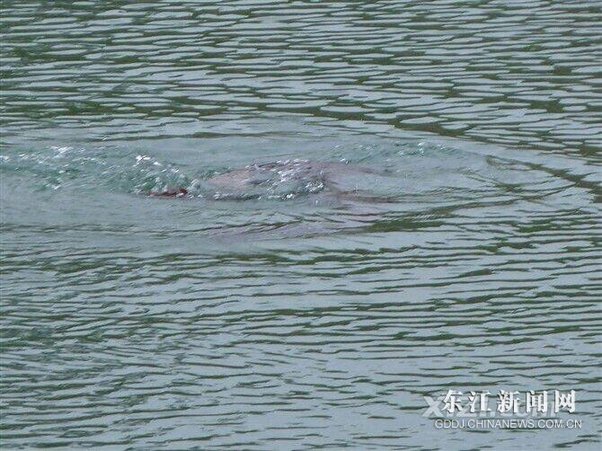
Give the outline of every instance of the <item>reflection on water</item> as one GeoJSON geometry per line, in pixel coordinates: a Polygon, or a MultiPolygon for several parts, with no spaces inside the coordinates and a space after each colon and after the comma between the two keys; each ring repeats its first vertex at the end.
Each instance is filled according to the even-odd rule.
{"type": "Polygon", "coordinates": [[[6,2],[2,14],[2,137],[0,195],[2,202],[2,444],[15,449],[44,446],[109,449],[209,448],[256,449],[342,448],[367,449],[517,449],[536,439],[542,448],[596,449],[601,421],[599,353],[600,331],[600,129],[599,60],[600,9],[596,2],[497,1],[371,2],[6,2]],[[576,390],[579,430],[435,430],[432,420],[421,417],[427,406],[422,396],[436,396],[449,390],[576,390]],[[207,182],[248,165],[298,159],[339,165],[328,176],[335,188],[304,189],[316,174],[308,170],[292,179],[270,177],[234,199],[208,195],[207,182]],[[176,199],[149,198],[145,193],[184,186],[192,195],[176,199]]]}

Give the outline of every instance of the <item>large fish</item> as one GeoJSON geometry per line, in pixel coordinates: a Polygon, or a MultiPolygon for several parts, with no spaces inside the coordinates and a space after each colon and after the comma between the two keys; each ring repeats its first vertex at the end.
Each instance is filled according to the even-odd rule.
{"type": "MultiPolygon", "coordinates": [[[[373,200],[386,201],[385,198],[370,194],[370,175],[386,176],[384,172],[361,166],[342,162],[322,162],[294,159],[296,160],[283,160],[266,163],[255,163],[214,176],[204,181],[204,186],[213,199],[231,199],[238,200],[254,198],[292,198],[302,195],[309,195],[321,193],[340,199],[361,200],[368,201],[373,200]]],[[[151,192],[150,196],[169,197],[186,197],[189,193],[186,188],[179,187],[161,192],[151,192]]]]}

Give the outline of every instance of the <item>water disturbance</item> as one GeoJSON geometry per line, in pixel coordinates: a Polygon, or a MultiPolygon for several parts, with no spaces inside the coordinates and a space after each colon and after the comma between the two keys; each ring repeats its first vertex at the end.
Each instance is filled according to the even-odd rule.
{"type": "Polygon", "coordinates": [[[4,448],[181,449],[523,449],[536,442],[543,449],[599,449],[602,405],[600,350],[602,276],[600,195],[602,12],[598,1],[264,1],[203,2],[4,1],[0,15],[2,60],[0,182],[1,218],[1,443],[4,448]],[[576,390],[578,429],[442,430],[425,417],[425,396],[438,396],[450,390],[576,390]]]}

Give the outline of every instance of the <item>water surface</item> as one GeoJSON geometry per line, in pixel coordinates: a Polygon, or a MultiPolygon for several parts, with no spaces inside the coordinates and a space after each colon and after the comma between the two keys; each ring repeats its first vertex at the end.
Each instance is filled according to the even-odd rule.
{"type": "Polygon", "coordinates": [[[601,14],[599,2],[479,1],[471,2],[340,1],[108,2],[4,2],[2,8],[2,140],[0,190],[2,205],[2,445],[8,448],[60,447],[106,449],[523,449],[536,442],[541,448],[598,449],[601,426],[600,305],[602,260],[600,256],[600,108],[601,14]],[[424,414],[424,395],[435,396],[450,390],[576,390],[581,429],[539,430],[438,430],[424,414]],[[285,191],[241,201],[216,200],[201,188],[208,177],[250,164],[295,158],[357,165],[387,173],[352,182],[388,201],[340,200],[319,192],[285,191]],[[179,199],[148,198],[146,192],[171,186],[187,187],[192,196],[179,199]]]}

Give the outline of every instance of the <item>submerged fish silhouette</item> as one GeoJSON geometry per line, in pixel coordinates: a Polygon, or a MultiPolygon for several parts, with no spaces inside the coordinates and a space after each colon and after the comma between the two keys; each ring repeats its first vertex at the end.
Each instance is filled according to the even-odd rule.
{"type": "MultiPolygon", "coordinates": [[[[334,196],[339,199],[368,200],[387,201],[371,194],[366,189],[366,176],[370,174],[385,175],[382,171],[343,162],[322,162],[294,159],[296,160],[281,160],[273,162],[252,164],[217,175],[205,180],[205,185],[213,192],[212,197],[216,199],[231,199],[238,200],[263,197],[284,199],[324,192],[334,196]]],[[[153,197],[186,197],[189,191],[185,188],[180,187],[159,192],[150,192],[153,197]]]]}

